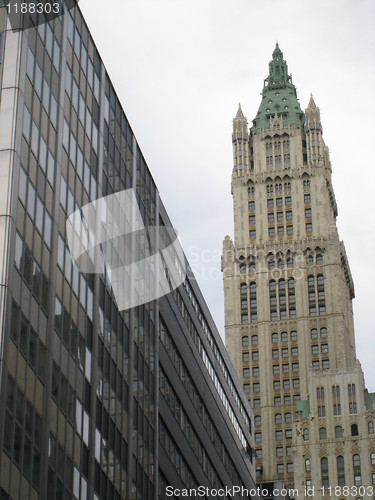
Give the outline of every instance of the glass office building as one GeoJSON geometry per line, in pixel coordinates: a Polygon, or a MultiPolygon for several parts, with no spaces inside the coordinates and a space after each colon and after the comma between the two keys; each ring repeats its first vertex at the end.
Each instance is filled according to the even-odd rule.
{"type": "Polygon", "coordinates": [[[144,499],[166,498],[168,485],[177,488],[240,486],[254,488],[253,439],[251,425],[252,414],[237,377],[199,289],[189,269],[182,285],[162,298],[119,312],[107,273],[97,274],[82,273],[73,263],[67,242],[66,221],[69,214],[98,198],[129,189],[134,189],[144,226],[172,226],[153,179],[78,6],[58,18],[23,31],[12,31],[5,6],[0,10],[0,399],[0,499],[144,499]]]}

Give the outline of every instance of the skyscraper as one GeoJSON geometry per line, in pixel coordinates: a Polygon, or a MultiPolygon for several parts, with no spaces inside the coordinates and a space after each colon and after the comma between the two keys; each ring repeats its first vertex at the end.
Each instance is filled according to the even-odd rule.
{"type": "MultiPolygon", "coordinates": [[[[240,383],[189,267],[181,285],[160,298],[122,310],[116,300],[113,266],[103,258],[103,273],[83,272],[73,259],[66,228],[67,217],[74,212],[83,231],[82,241],[93,241],[85,210],[96,201],[115,193],[133,192],[140,223],[147,228],[173,228],[151,174],[79,8],[47,21],[39,15],[37,25],[23,31],[11,29],[5,6],[0,8],[0,19],[0,363],[0,499],[165,499],[167,486],[174,488],[254,487],[255,468],[253,456],[252,415],[240,383]]],[[[150,232],[131,239],[132,245],[157,233],[157,250],[162,250],[161,232],[150,232]]],[[[143,295],[145,284],[139,279],[131,292],[143,295]]],[[[167,264],[162,270],[164,281],[172,281],[167,264]]],[[[96,249],[102,257],[105,240],[96,249]]],[[[140,243],[139,254],[145,253],[146,245],[140,243]]]]}
{"type": "MultiPolygon", "coordinates": [[[[361,498],[371,493],[375,482],[374,395],[365,390],[363,372],[356,356],[352,306],[354,287],[344,243],[340,241],[336,224],[337,208],[331,180],[331,163],[328,149],[324,141],[320,112],[312,96],[305,111],[301,110],[296,91],[280,48],[277,43],[269,65],[269,74],[264,83],[261,103],[249,131],[247,121],[240,106],[233,121],[233,160],[232,187],[234,218],[234,242],[226,236],[223,247],[226,346],[241,379],[255,415],[255,440],[257,464],[257,481],[262,482],[282,480],[298,489],[301,497],[305,487],[352,486],[351,498],[361,498]],[[367,491],[354,489],[362,485],[369,487],[367,491]]],[[[322,498],[323,492],[316,490],[314,498],[322,498]]],[[[338,490],[337,498],[346,495],[338,490]]]]}

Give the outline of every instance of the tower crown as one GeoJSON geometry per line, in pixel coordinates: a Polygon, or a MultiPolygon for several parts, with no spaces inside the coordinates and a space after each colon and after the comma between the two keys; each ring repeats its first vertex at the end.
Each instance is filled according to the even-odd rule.
{"type": "Polygon", "coordinates": [[[253,125],[252,129],[254,133],[261,129],[270,129],[270,120],[277,115],[282,117],[284,126],[293,125],[299,127],[304,120],[304,115],[298,102],[296,89],[292,81],[292,76],[288,74],[288,66],[277,42],[272,55],[272,59],[269,63],[269,75],[264,81],[264,85],[262,93],[263,98],[256,117],[253,121],[253,125]]]}

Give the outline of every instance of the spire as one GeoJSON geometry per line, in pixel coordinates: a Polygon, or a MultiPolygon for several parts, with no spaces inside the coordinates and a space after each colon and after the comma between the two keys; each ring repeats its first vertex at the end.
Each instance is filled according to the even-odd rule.
{"type": "Polygon", "coordinates": [[[317,109],[317,107],[313,98],[312,92],[310,95],[310,98],[307,109],[317,109]]]}
{"type": "Polygon", "coordinates": [[[313,122],[321,124],[320,123],[320,111],[318,107],[317,107],[313,98],[312,94],[310,94],[310,99],[307,107],[305,111],[305,121],[307,126],[307,122],[311,123],[313,122]]]}
{"type": "Polygon", "coordinates": [[[233,131],[235,132],[239,132],[241,131],[244,137],[247,136],[248,123],[247,120],[242,111],[241,105],[239,103],[237,112],[235,117],[233,120],[233,131]]]}
{"type": "Polygon", "coordinates": [[[253,121],[253,126],[252,130],[256,133],[259,129],[270,129],[270,119],[278,115],[282,118],[283,126],[294,125],[299,127],[305,118],[298,102],[296,89],[292,82],[292,77],[288,73],[288,66],[277,41],[275,48],[272,54],[272,59],[269,63],[269,75],[264,81],[264,85],[262,94],[263,98],[256,117],[253,121]]]}
{"type": "Polygon", "coordinates": [[[237,113],[234,120],[238,120],[243,119],[245,118],[241,108],[241,104],[239,102],[237,113]]]}

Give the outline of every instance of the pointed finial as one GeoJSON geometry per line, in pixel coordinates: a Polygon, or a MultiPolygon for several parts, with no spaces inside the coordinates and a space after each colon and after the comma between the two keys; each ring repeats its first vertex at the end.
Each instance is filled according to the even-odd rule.
{"type": "Polygon", "coordinates": [[[317,108],[317,107],[313,98],[312,92],[310,95],[310,99],[308,104],[308,108],[317,108]]]}
{"type": "Polygon", "coordinates": [[[241,105],[239,102],[238,107],[238,108],[235,119],[241,119],[245,118],[242,111],[241,105]]]}

